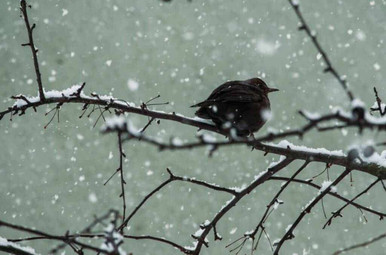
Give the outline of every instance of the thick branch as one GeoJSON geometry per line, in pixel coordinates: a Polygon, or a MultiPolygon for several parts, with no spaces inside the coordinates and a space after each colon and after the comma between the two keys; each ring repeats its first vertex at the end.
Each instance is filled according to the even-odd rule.
{"type": "Polygon", "coordinates": [[[193,254],[197,255],[201,252],[202,245],[207,245],[205,241],[206,236],[208,235],[212,228],[214,228],[220,219],[245,196],[257,187],[263,183],[276,173],[290,164],[294,160],[290,158],[286,158],[275,165],[269,168],[265,171],[259,176],[248,186],[231,199],[227,203],[214,217],[209,223],[204,223],[206,224],[200,228],[204,228],[200,235],[195,237],[197,239],[197,243],[195,249],[193,250],[193,254]]]}
{"type": "Polygon", "coordinates": [[[155,146],[162,150],[178,150],[191,149],[199,147],[205,147],[210,146],[211,152],[221,147],[236,145],[245,145],[253,147],[255,149],[269,153],[281,155],[295,159],[308,160],[316,162],[320,162],[342,166],[368,173],[382,179],[386,179],[386,167],[380,164],[376,161],[366,161],[365,159],[357,160],[350,158],[341,152],[337,151],[328,151],[324,149],[314,149],[303,146],[296,146],[286,141],[276,144],[261,143],[257,141],[245,138],[241,139],[215,142],[202,139],[200,141],[182,144],[168,143],[159,142],[159,141],[145,136],[135,130],[128,129],[126,125],[122,126],[111,126],[107,125],[104,132],[114,132],[119,131],[127,134],[127,140],[134,138],[155,146]]]}

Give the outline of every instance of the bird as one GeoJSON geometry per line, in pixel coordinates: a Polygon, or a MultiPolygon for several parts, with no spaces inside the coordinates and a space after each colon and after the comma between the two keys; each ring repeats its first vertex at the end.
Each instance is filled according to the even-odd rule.
{"type": "Polygon", "coordinates": [[[211,120],[214,122],[218,129],[229,133],[232,129],[235,130],[238,137],[244,137],[251,136],[263,126],[270,117],[270,102],[268,96],[268,94],[279,90],[275,88],[269,88],[265,82],[259,78],[252,78],[247,80],[238,80],[225,82],[213,91],[206,100],[191,106],[192,107],[200,107],[194,114],[198,117],[211,120]]]}

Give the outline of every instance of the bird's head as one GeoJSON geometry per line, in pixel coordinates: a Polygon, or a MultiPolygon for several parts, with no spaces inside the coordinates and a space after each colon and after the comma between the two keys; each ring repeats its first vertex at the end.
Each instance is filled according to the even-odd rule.
{"type": "Polygon", "coordinates": [[[248,84],[249,85],[253,85],[257,87],[262,93],[267,94],[272,92],[279,91],[279,89],[273,88],[269,88],[265,82],[259,78],[253,78],[246,81],[248,84]]]}

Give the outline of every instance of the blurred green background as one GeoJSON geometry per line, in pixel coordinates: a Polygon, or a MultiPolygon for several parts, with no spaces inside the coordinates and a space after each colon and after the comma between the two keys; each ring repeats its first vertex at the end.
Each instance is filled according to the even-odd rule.
{"type": "MultiPolygon", "coordinates": [[[[273,119],[258,133],[263,134],[270,130],[285,130],[305,123],[297,113],[300,108],[323,113],[336,106],[348,107],[346,96],[332,75],[322,73],[323,65],[314,47],[304,33],[297,30],[298,20],[286,0],[257,1],[195,0],[191,2],[181,0],[164,3],[156,0],[74,1],[43,0],[31,2],[30,18],[37,24],[35,37],[45,90],[61,90],[78,83],[87,82],[85,92],[112,95],[138,104],[160,94],[159,102],[170,101],[170,105],[151,108],[193,116],[194,112],[189,106],[207,97],[212,90],[227,80],[245,79],[256,76],[263,77],[268,84],[282,91],[271,96],[273,119]]],[[[44,116],[52,105],[11,120],[6,116],[0,123],[0,219],[62,236],[67,230],[74,232],[89,224],[95,214],[100,215],[110,208],[121,209],[119,177],[114,177],[106,186],[102,185],[118,167],[117,135],[100,133],[101,121],[92,129],[98,115],[79,119],[81,105],[65,105],[60,112],[61,123],[54,122],[44,129],[51,116],[44,116]]],[[[384,69],[386,65],[385,53],[386,1],[312,1],[300,1],[304,15],[339,72],[346,77],[355,95],[371,106],[374,101],[372,87],[377,85],[381,96],[386,100],[384,69]]],[[[128,211],[132,210],[145,195],[167,178],[166,166],[178,175],[184,175],[230,187],[247,184],[279,156],[271,155],[263,157],[262,153],[238,146],[221,149],[208,159],[205,149],[175,152],[158,152],[156,148],[136,142],[123,144],[127,157],[124,165],[128,211]]],[[[128,234],[136,235],[147,234],[164,237],[186,246],[192,245],[190,234],[195,233],[199,225],[214,215],[230,197],[226,195],[185,183],[173,183],[148,202],[133,219],[128,234]]],[[[370,238],[385,232],[386,223],[371,215],[365,214],[369,222],[365,223],[359,211],[350,207],[344,210],[344,217],[336,219],[331,227],[320,231],[325,221],[320,204],[305,219],[295,231],[296,238],[286,243],[281,254],[331,254],[338,249],[370,238]]],[[[20,47],[28,39],[17,1],[2,0],[0,6],[0,109],[5,109],[14,103],[9,97],[20,93],[35,96],[37,89],[30,49],[20,47]]],[[[216,227],[224,240],[216,243],[209,234],[210,248],[203,248],[202,254],[229,254],[225,246],[255,227],[271,198],[280,187],[280,182],[271,182],[262,185],[229,212],[216,227]]],[[[318,191],[294,183],[281,198],[285,202],[271,216],[266,229],[272,240],[281,238],[287,225],[292,224],[301,209],[318,191]]],[[[296,144],[346,150],[347,146],[385,139],[385,134],[367,131],[361,136],[353,129],[320,134],[313,131],[302,140],[290,139],[296,144]]],[[[154,124],[146,131],[148,135],[168,140],[171,135],[187,142],[195,139],[196,129],[177,123],[161,121],[160,125],[154,124]]],[[[150,241],[125,241],[124,249],[135,254],[180,254],[169,246],[150,241]]],[[[338,193],[352,198],[374,180],[372,176],[355,172],[353,187],[347,178],[338,188],[338,193]]],[[[385,192],[377,187],[357,201],[379,210],[385,210],[385,192]]],[[[355,250],[349,254],[385,254],[386,240],[382,240],[367,248],[355,250]]],[[[26,243],[44,255],[52,247],[53,242],[35,241],[26,243]]],[[[302,175],[303,179],[312,177],[324,169],[324,165],[314,163],[302,175]]],[[[343,203],[329,196],[324,202],[328,214],[343,203]]],[[[129,114],[128,118],[138,127],[144,127],[148,118],[129,114]]],[[[0,227],[0,237],[15,238],[24,235],[0,227]]],[[[256,254],[272,254],[267,240],[263,239],[256,254]]],[[[297,162],[279,174],[289,177],[301,162],[297,162]]],[[[330,172],[333,177],[343,169],[333,167],[330,172]]],[[[326,179],[326,174],[316,178],[319,183],[326,179]]],[[[243,252],[249,254],[248,244],[243,252]]]]}

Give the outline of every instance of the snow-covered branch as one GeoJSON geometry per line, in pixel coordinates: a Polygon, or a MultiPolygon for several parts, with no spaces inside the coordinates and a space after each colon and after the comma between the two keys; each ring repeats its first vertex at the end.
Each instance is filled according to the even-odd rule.
{"type": "Polygon", "coordinates": [[[121,125],[116,125],[117,120],[111,121],[107,120],[106,125],[102,128],[103,132],[120,132],[126,135],[123,140],[135,140],[156,146],[161,150],[183,150],[201,147],[208,147],[211,154],[219,148],[234,145],[246,145],[258,150],[269,153],[290,157],[294,159],[299,159],[338,165],[345,167],[368,173],[382,179],[386,179],[386,152],[379,154],[374,151],[370,156],[363,152],[356,149],[352,149],[359,154],[354,157],[339,150],[331,151],[324,148],[311,148],[304,146],[298,146],[284,140],[277,144],[271,143],[262,143],[250,138],[238,138],[233,140],[215,141],[209,140],[204,137],[199,137],[199,141],[187,143],[177,143],[172,141],[167,143],[144,135],[135,128],[121,116],[121,125]]]}

